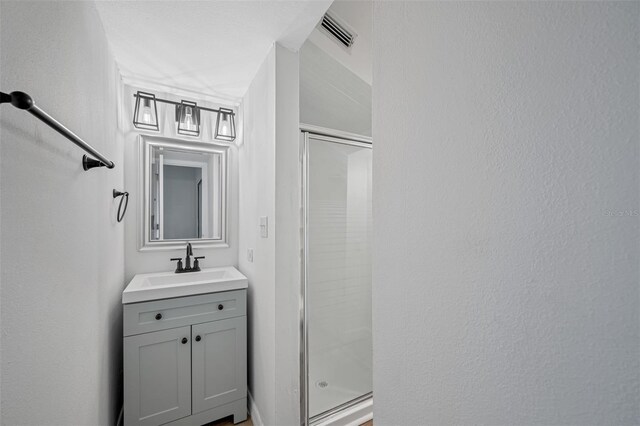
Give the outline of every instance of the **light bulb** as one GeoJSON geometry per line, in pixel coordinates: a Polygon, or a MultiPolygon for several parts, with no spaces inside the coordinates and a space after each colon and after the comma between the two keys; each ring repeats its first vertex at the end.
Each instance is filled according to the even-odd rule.
{"type": "Polygon", "coordinates": [[[234,115],[231,109],[224,108],[220,108],[218,112],[218,116],[216,121],[215,134],[215,138],[218,139],[228,141],[233,141],[235,138],[235,132],[234,115]]]}
{"type": "Polygon", "coordinates": [[[185,126],[187,130],[194,130],[193,120],[192,117],[192,107],[186,105],[185,110],[185,126]]]}
{"type": "Polygon", "coordinates": [[[224,113],[223,115],[222,113],[222,121],[221,126],[220,133],[224,135],[228,135],[230,134],[229,129],[229,125],[228,114],[224,113]]]}
{"type": "Polygon", "coordinates": [[[152,112],[150,106],[150,100],[145,98],[144,100],[143,98],[143,106],[142,119],[143,123],[148,124],[152,123],[152,112]]]}

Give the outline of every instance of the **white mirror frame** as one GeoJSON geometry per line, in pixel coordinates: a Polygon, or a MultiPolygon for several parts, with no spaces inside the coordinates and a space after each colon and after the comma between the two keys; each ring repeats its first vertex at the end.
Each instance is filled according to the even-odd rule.
{"type": "Polygon", "coordinates": [[[138,251],[174,250],[183,248],[188,240],[194,248],[228,248],[228,225],[227,221],[228,213],[227,193],[228,171],[228,145],[222,145],[210,143],[195,142],[172,138],[159,137],[147,135],[138,136],[139,152],[137,161],[138,165],[138,194],[143,195],[139,197],[138,208],[138,251]],[[150,160],[153,147],[173,148],[186,151],[201,152],[221,155],[221,239],[161,240],[150,240],[150,160]]]}

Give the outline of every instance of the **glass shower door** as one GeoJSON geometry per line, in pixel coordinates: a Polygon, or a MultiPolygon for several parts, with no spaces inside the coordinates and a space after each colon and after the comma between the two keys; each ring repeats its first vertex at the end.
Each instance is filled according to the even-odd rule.
{"type": "Polygon", "coordinates": [[[371,174],[372,158],[371,145],[309,134],[306,145],[306,274],[305,307],[307,342],[307,359],[308,411],[309,418],[317,417],[372,393],[371,239],[372,221],[372,178],[371,174]]]}

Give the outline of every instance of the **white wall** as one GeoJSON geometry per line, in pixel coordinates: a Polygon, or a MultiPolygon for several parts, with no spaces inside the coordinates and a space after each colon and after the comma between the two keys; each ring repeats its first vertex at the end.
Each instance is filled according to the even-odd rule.
{"type": "MultiPolygon", "coordinates": [[[[139,219],[142,215],[138,185],[140,161],[139,156],[139,135],[151,135],[198,142],[210,142],[226,144],[213,139],[213,125],[216,119],[215,113],[201,112],[202,123],[200,136],[196,138],[176,134],[175,126],[175,112],[173,105],[157,103],[160,126],[160,132],[150,132],[135,128],[132,123],[135,100],[133,96],[137,90],[150,91],[160,98],[175,100],[183,100],[193,101],[206,107],[215,108],[221,106],[208,99],[193,98],[180,92],[164,93],[142,87],[132,87],[125,84],[125,95],[122,102],[123,119],[125,128],[125,145],[124,150],[125,172],[125,186],[130,195],[130,209],[125,218],[126,229],[125,240],[125,278],[127,283],[138,273],[169,271],[175,268],[175,263],[168,260],[172,258],[185,256],[185,250],[138,251],[139,219]]],[[[194,255],[207,257],[199,262],[202,267],[210,267],[238,265],[238,152],[235,144],[230,144],[228,151],[228,185],[227,196],[228,212],[227,219],[229,248],[202,248],[194,247],[194,255]]],[[[236,127],[240,128],[242,124],[240,118],[236,116],[236,127]]],[[[242,138],[238,133],[237,142],[242,138]]]]}
{"type": "Polygon", "coordinates": [[[369,136],[371,135],[371,95],[371,85],[363,80],[337,60],[312,42],[308,40],[300,50],[300,97],[300,121],[304,123],[369,136]]]}
{"type": "Polygon", "coordinates": [[[603,3],[379,2],[374,7],[374,226],[374,387],[376,424],[637,424],[640,420],[639,213],[639,3],[603,3]]]}
{"type": "Polygon", "coordinates": [[[258,71],[242,102],[243,125],[243,136],[239,151],[239,269],[249,279],[248,298],[248,334],[249,390],[257,406],[262,421],[267,425],[275,425],[275,246],[274,229],[270,230],[269,238],[260,238],[259,217],[266,216],[274,224],[275,208],[275,66],[276,57],[275,49],[272,49],[258,71]],[[253,262],[248,261],[247,254],[248,249],[253,249],[253,262]]]}
{"type": "Polygon", "coordinates": [[[248,301],[249,307],[249,388],[263,423],[267,425],[299,425],[299,344],[298,328],[300,277],[299,263],[300,239],[299,207],[300,203],[299,174],[298,105],[298,54],[276,44],[265,59],[243,100],[242,108],[244,127],[242,143],[239,147],[240,184],[239,219],[239,268],[249,279],[248,301]],[[261,238],[259,225],[261,216],[267,216],[269,223],[268,238],[261,238]],[[253,263],[246,258],[248,249],[253,249],[253,263]]]}
{"type": "Polygon", "coordinates": [[[124,285],[123,224],[116,222],[117,205],[111,194],[112,188],[123,189],[123,142],[117,114],[122,86],[94,5],[90,2],[1,2],[0,37],[1,91],[22,90],[32,95],[37,104],[115,162],[115,169],[82,170],[81,161],[83,151],[28,113],[6,105],[0,106],[1,160],[0,178],[1,289],[2,393],[0,424],[115,425],[121,402],[121,352],[122,332],[120,295],[124,285]]]}
{"type": "Polygon", "coordinates": [[[276,147],[275,189],[276,213],[275,220],[276,268],[276,342],[276,425],[300,425],[300,370],[299,365],[300,355],[300,328],[301,258],[301,185],[300,140],[299,122],[299,55],[277,44],[275,48],[276,52],[276,147]]]}

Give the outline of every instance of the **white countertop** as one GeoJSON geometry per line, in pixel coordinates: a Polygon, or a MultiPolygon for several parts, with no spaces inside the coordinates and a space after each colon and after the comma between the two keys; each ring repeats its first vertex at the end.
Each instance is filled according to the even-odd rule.
{"type": "Polygon", "coordinates": [[[215,268],[205,268],[198,272],[180,273],[168,272],[137,274],[129,283],[122,294],[122,303],[124,304],[179,297],[233,290],[244,289],[248,288],[248,279],[233,266],[215,268]]]}

